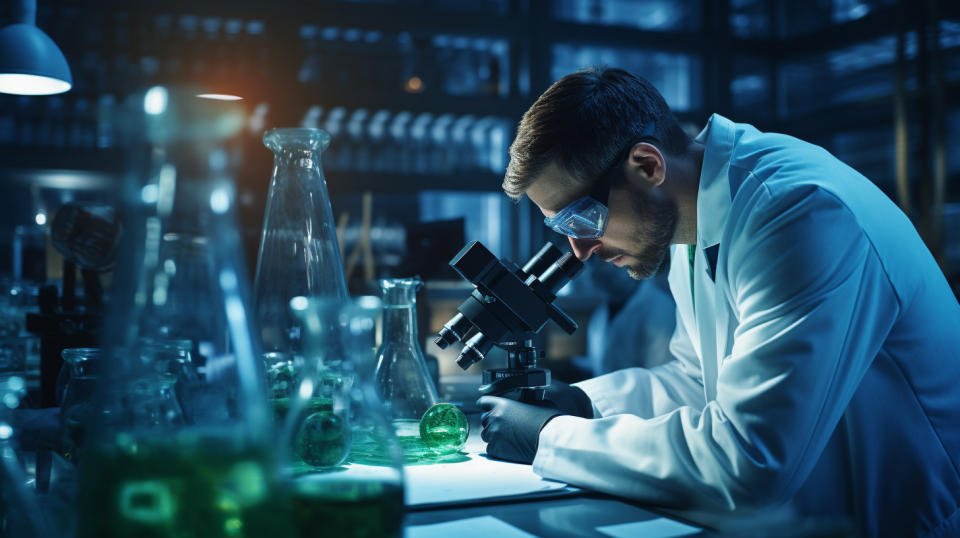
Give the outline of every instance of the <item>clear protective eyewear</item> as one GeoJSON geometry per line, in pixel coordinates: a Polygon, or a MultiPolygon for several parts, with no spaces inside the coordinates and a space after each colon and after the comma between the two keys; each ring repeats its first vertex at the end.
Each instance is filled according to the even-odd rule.
{"type": "Polygon", "coordinates": [[[605,231],[609,209],[605,204],[592,197],[583,197],[566,206],[555,215],[544,219],[545,225],[562,235],[578,239],[593,239],[601,237],[605,231]]]}
{"type": "Polygon", "coordinates": [[[576,239],[596,239],[604,235],[608,221],[609,209],[607,205],[613,176],[617,168],[628,155],[630,150],[636,143],[647,140],[657,140],[652,137],[654,130],[654,123],[650,121],[638,138],[623,148],[609,168],[603,172],[589,195],[578,199],[563,208],[553,216],[544,218],[545,225],[560,234],[576,239]]]}

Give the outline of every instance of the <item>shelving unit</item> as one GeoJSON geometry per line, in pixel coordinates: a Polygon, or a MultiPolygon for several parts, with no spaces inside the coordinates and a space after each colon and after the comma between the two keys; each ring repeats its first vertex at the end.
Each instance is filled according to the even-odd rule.
{"type": "MultiPolygon", "coordinates": [[[[94,8],[80,0],[39,0],[38,24],[65,50],[76,79],[75,89],[62,96],[42,98],[0,97],[0,174],[24,174],[36,169],[77,170],[109,177],[118,171],[122,146],[99,119],[134,89],[157,83],[230,83],[241,90],[262,127],[301,124],[312,112],[317,126],[337,128],[331,114],[344,115],[332,144],[383,147],[394,154],[451,144],[450,126],[436,127],[442,117],[494,122],[482,149],[495,155],[483,162],[442,160],[439,169],[343,162],[326,168],[334,194],[368,191],[391,195],[425,190],[498,192],[512,131],[525,110],[557,76],[586,64],[604,62],[638,72],[660,86],[684,123],[700,127],[712,112],[821,143],[856,167],[888,173],[873,179],[886,188],[895,183],[892,148],[846,155],[835,139],[854,140],[862,130],[895,130],[895,103],[906,109],[912,144],[907,154],[914,189],[925,194],[911,211],[921,221],[926,201],[960,202],[960,158],[947,156],[945,187],[933,187],[933,159],[943,131],[954,146],[960,120],[943,127],[938,120],[960,115],[960,4],[941,0],[908,4],[905,0],[838,0],[797,7],[777,0],[496,0],[458,3],[450,0],[280,1],[173,0],[159,4],[104,0],[94,8]],[[387,129],[400,114],[423,118],[423,129],[436,139],[421,143],[410,133],[372,135],[347,123],[363,110],[368,121],[380,112],[387,129]],[[904,35],[906,50],[897,64],[897,35],[904,35]],[[897,65],[904,74],[903,91],[897,92],[897,65]],[[837,91],[845,85],[863,91],[862,95],[837,91]],[[933,29],[937,29],[941,46],[933,48],[933,29]],[[830,62],[854,61],[847,68],[830,62]]],[[[257,200],[265,196],[270,161],[254,130],[240,186],[257,200]]],[[[527,224],[531,244],[543,243],[545,233],[534,215],[527,224]]],[[[470,152],[457,147],[454,158],[470,152]]]]}

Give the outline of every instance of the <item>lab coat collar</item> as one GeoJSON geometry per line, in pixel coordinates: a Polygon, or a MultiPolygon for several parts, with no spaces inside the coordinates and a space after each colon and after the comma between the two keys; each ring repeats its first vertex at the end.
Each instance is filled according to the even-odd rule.
{"type": "Polygon", "coordinates": [[[700,143],[704,143],[705,147],[697,199],[697,245],[699,250],[706,250],[719,244],[732,200],[728,174],[730,162],[734,148],[736,126],[732,121],[718,114],[712,114],[703,130],[694,140],[700,143]]]}

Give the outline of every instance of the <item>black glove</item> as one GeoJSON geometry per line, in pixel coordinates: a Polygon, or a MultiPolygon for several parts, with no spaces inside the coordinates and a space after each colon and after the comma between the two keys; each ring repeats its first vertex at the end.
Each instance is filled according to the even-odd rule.
{"type": "Polygon", "coordinates": [[[593,418],[594,413],[591,400],[583,390],[579,388],[557,380],[553,380],[547,389],[544,396],[544,400],[553,404],[561,413],[586,418],[593,418]]]}
{"type": "Polygon", "coordinates": [[[483,396],[477,400],[477,405],[486,411],[481,416],[481,439],[487,443],[487,455],[494,458],[527,464],[532,463],[538,447],[539,434],[543,426],[551,419],[564,413],[552,407],[542,407],[518,402],[510,399],[493,396],[483,396]]]}

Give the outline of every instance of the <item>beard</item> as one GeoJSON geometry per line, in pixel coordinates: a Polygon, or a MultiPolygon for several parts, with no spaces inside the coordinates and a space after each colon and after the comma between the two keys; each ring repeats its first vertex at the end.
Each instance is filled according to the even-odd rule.
{"type": "Polygon", "coordinates": [[[631,193],[630,200],[633,210],[641,218],[632,235],[638,239],[634,248],[624,251],[622,255],[633,258],[633,262],[626,266],[627,272],[630,277],[637,280],[647,279],[656,274],[665,260],[674,236],[678,220],[678,209],[674,201],[661,195],[658,191],[631,193]]]}

